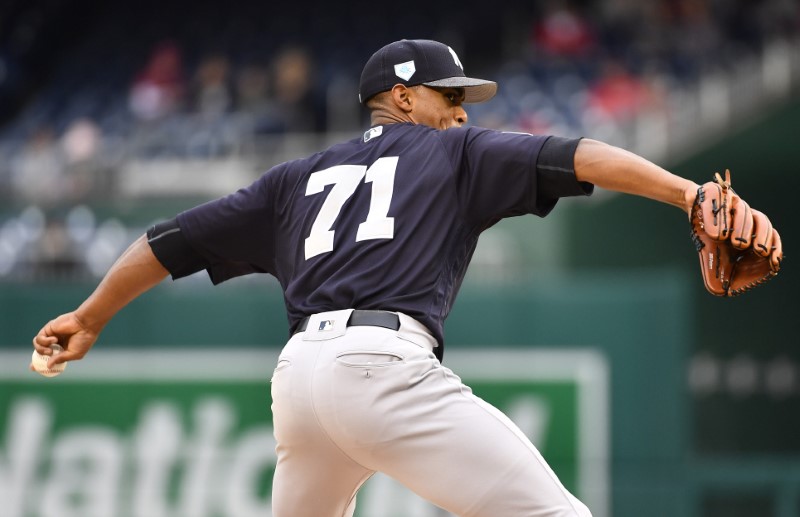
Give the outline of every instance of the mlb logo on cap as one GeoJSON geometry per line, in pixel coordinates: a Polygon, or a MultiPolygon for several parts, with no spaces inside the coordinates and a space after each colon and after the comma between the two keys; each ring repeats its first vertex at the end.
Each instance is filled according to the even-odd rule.
{"type": "Polygon", "coordinates": [[[416,71],[414,62],[413,60],[407,62],[398,64],[394,66],[395,71],[395,75],[396,75],[405,81],[408,81],[415,72],[416,71]]]}

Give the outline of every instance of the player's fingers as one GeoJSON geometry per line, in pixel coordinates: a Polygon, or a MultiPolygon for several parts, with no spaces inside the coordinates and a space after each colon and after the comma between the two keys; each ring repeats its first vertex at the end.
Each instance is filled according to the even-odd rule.
{"type": "Polygon", "coordinates": [[[770,264],[773,271],[777,273],[779,271],[783,257],[782,242],[779,234],[776,229],[773,228],[773,232],[772,245],[770,257],[770,264]]]}
{"type": "Polygon", "coordinates": [[[71,360],[67,351],[57,354],[53,355],[48,361],[47,368],[52,369],[56,365],[66,362],[71,360]]]}
{"type": "Polygon", "coordinates": [[[86,351],[80,351],[81,347],[78,343],[75,348],[78,350],[67,349],[63,349],[60,353],[52,355],[48,361],[48,367],[50,367],[63,363],[81,360],[86,355],[86,351]]]}
{"type": "Polygon", "coordinates": [[[58,343],[58,339],[54,336],[42,336],[38,335],[33,338],[32,342],[34,347],[41,353],[47,351],[54,344],[58,343]]]}
{"type": "Polygon", "coordinates": [[[97,336],[86,337],[82,336],[72,340],[68,344],[68,348],[66,347],[59,353],[53,356],[49,361],[49,365],[56,365],[61,363],[77,361],[83,359],[92,347],[97,336]]]}
{"type": "Polygon", "coordinates": [[[753,237],[753,250],[762,257],[770,256],[773,237],[773,229],[770,221],[765,214],[757,210],[752,210],[754,224],[753,237]]]}
{"type": "Polygon", "coordinates": [[[50,347],[58,342],[58,338],[53,331],[52,325],[54,321],[50,321],[41,329],[33,339],[33,345],[37,352],[43,355],[50,355],[52,352],[50,347]]]}
{"type": "Polygon", "coordinates": [[[738,249],[746,249],[751,245],[753,232],[753,217],[752,210],[746,202],[738,196],[734,195],[732,201],[731,218],[732,216],[732,229],[730,237],[732,245],[738,249]]]}

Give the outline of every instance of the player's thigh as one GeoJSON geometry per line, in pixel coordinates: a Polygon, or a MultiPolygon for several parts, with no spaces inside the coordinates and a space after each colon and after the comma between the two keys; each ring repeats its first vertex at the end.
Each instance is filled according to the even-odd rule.
{"type": "Polygon", "coordinates": [[[568,492],[527,437],[500,411],[477,397],[446,368],[442,369],[408,392],[419,388],[407,405],[390,418],[405,431],[393,442],[375,450],[372,458],[363,460],[396,479],[423,497],[457,515],[465,517],[516,517],[532,515],[554,517],[558,516],[585,517],[590,515],[588,509],[568,492]]]}
{"type": "Polygon", "coordinates": [[[329,462],[325,465],[316,464],[313,459],[304,465],[297,462],[287,461],[278,463],[273,480],[272,503],[273,517],[351,517],[355,507],[355,495],[362,484],[368,479],[372,472],[345,462],[332,469],[333,464],[329,462]]]}

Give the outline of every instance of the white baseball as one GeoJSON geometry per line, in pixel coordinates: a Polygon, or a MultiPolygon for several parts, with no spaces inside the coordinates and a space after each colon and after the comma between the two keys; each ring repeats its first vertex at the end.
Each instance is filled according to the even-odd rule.
{"type": "MultiPolygon", "coordinates": [[[[58,375],[63,372],[66,366],[66,362],[55,365],[52,369],[47,367],[50,356],[41,355],[35,349],[33,352],[31,361],[33,366],[37,373],[47,377],[53,377],[58,375]]],[[[63,348],[59,344],[55,344],[50,347],[54,356],[63,352],[63,348]]]]}

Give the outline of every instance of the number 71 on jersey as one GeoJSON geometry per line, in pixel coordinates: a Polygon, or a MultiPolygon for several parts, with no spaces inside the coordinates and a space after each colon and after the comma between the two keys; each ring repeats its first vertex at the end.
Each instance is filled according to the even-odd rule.
{"type": "Polygon", "coordinates": [[[313,223],[309,235],[305,240],[305,260],[333,250],[335,230],[331,229],[346,203],[353,195],[361,184],[362,180],[366,183],[372,183],[372,188],[369,211],[366,220],[359,225],[356,237],[356,242],[374,239],[392,239],[394,235],[394,218],[388,216],[394,189],[395,173],[399,157],[382,157],[368,167],[363,165],[339,165],[310,174],[305,196],[320,194],[327,185],[333,185],[313,223]]]}

